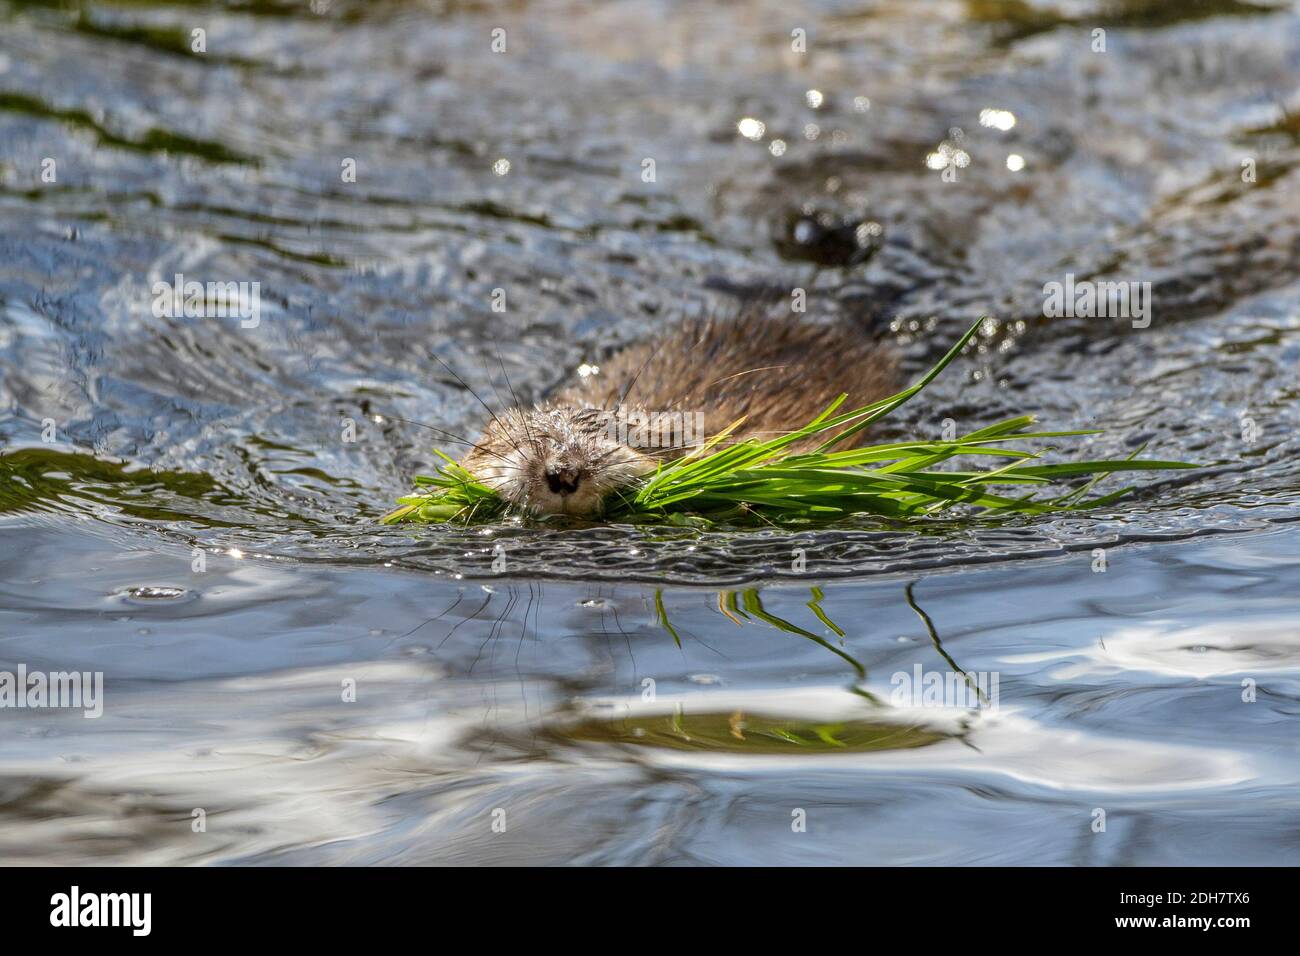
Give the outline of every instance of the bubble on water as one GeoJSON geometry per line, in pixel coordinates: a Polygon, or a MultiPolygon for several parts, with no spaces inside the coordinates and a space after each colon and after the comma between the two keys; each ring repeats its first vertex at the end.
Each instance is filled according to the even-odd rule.
{"type": "Polygon", "coordinates": [[[122,588],[121,595],[135,601],[178,601],[188,593],[188,588],[174,588],[164,584],[139,584],[132,588],[122,588]]]}
{"type": "Polygon", "coordinates": [[[128,587],[116,592],[117,597],[128,603],[141,605],[148,604],[171,603],[194,599],[199,593],[183,587],[164,585],[141,585],[128,587]]]}
{"type": "Polygon", "coordinates": [[[746,117],[737,122],[737,131],[744,137],[753,141],[761,140],[766,131],[766,125],[761,121],[751,117],[746,117]]]}

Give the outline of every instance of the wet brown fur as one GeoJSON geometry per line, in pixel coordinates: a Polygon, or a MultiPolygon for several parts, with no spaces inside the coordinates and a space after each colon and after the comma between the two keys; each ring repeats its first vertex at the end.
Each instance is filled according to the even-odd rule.
{"type": "Polygon", "coordinates": [[[843,393],[848,395],[841,411],[863,406],[898,390],[895,360],[886,346],[870,341],[858,330],[806,322],[792,316],[753,309],[731,318],[710,317],[683,321],[658,337],[627,348],[601,363],[599,371],[571,385],[536,407],[506,410],[492,420],[462,464],[514,506],[539,514],[599,514],[608,495],[654,470],[657,462],[676,457],[743,418],[727,440],[776,437],[813,420],[843,393]],[[688,443],[666,448],[629,444],[628,419],[677,413],[702,417],[702,430],[688,443]]]}
{"type": "Polygon", "coordinates": [[[897,365],[887,346],[867,340],[860,330],[810,323],[791,316],[751,311],[734,318],[711,317],[684,321],[659,338],[627,348],[600,365],[600,372],[561,391],[550,400],[556,404],[593,405],[610,409],[621,404],[653,412],[703,412],[706,432],[713,434],[739,419],[745,419],[733,438],[772,438],[810,422],[843,393],[849,394],[842,410],[859,407],[897,391],[897,365]]]}

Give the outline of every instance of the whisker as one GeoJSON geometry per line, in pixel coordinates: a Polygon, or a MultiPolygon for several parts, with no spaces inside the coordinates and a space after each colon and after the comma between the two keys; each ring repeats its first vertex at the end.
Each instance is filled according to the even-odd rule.
{"type": "Polygon", "coordinates": [[[526,434],[531,442],[537,442],[532,434],[527,421],[527,416],[523,414],[520,401],[517,394],[514,389],[498,345],[497,352],[498,362],[500,366],[508,388],[512,397],[515,408],[520,410],[520,419],[526,434]]]}
{"type": "Polygon", "coordinates": [[[479,443],[472,442],[450,431],[418,421],[403,418],[399,416],[385,414],[386,418],[431,430],[451,440],[500,459],[510,465],[510,460],[499,453],[479,443]]]}
{"type": "Polygon", "coordinates": [[[413,425],[437,432],[445,437],[458,443],[470,446],[474,446],[476,444],[461,436],[448,430],[415,420],[408,419],[398,416],[385,413],[383,417],[404,423],[413,425]]]}
{"type": "Polygon", "coordinates": [[[652,361],[656,358],[663,346],[664,342],[662,340],[647,357],[622,393],[620,394],[617,407],[621,407],[626,401],[628,396],[637,383],[641,375],[652,361]]]}
{"type": "Polygon", "coordinates": [[[504,430],[504,426],[499,417],[472,387],[443,360],[436,353],[432,353],[432,357],[450,374],[456,379],[456,381],[470,393],[488,413],[491,418],[504,430]]]}

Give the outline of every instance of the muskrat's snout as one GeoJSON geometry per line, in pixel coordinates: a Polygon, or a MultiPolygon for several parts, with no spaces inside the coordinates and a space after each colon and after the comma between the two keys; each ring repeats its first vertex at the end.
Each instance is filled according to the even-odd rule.
{"type": "Polygon", "coordinates": [[[583,474],[581,470],[575,468],[550,465],[545,472],[545,478],[548,488],[553,494],[562,495],[572,494],[578,490],[583,474]]]}
{"type": "Polygon", "coordinates": [[[552,447],[550,454],[541,455],[525,465],[531,471],[530,480],[525,488],[521,503],[536,514],[563,514],[579,516],[591,516],[599,513],[605,496],[616,487],[617,483],[603,480],[602,454],[599,449],[582,442],[571,442],[552,447]]]}
{"type": "Polygon", "coordinates": [[[535,515],[564,515],[591,517],[602,513],[606,499],[655,469],[655,461],[624,443],[609,413],[595,407],[542,405],[531,409],[512,409],[495,417],[462,465],[516,508],[535,515]]]}
{"type": "Polygon", "coordinates": [[[541,462],[540,475],[534,480],[525,502],[528,508],[542,514],[565,514],[588,516],[599,512],[604,491],[596,488],[592,476],[592,468],[584,450],[571,449],[561,459],[549,458],[541,462]]]}

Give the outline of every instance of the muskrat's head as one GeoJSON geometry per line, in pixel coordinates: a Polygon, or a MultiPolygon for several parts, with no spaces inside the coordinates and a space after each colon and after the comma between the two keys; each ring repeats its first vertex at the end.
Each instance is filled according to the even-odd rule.
{"type": "Polygon", "coordinates": [[[598,408],[545,405],[530,409],[512,409],[494,418],[463,465],[510,504],[538,515],[563,514],[588,517],[599,514],[607,497],[613,492],[633,485],[637,479],[655,469],[655,461],[622,441],[616,415],[598,408]]]}

